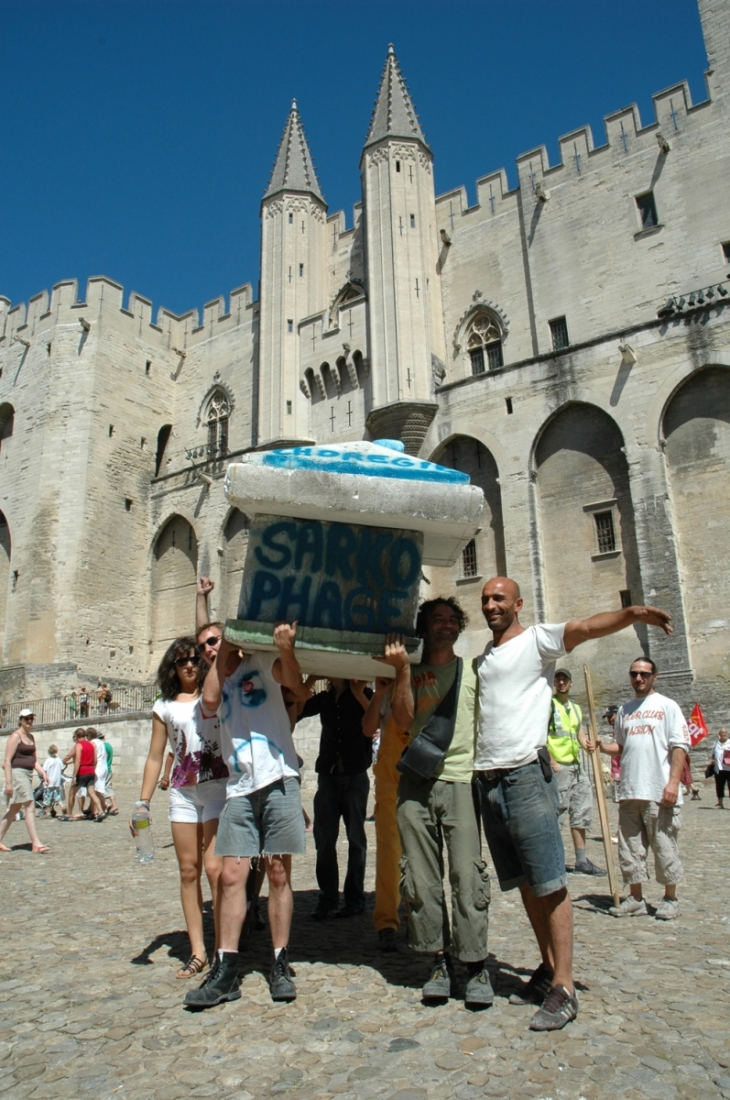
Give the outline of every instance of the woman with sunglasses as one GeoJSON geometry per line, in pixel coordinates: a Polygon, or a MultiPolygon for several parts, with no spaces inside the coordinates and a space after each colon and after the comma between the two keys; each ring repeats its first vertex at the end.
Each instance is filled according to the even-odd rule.
{"type": "Polygon", "coordinates": [[[39,840],[35,824],[35,807],[32,783],[32,775],[35,770],[45,784],[48,778],[37,760],[35,739],[31,731],[35,715],[30,709],[25,708],[20,711],[19,720],[19,728],[10,735],[7,741],[4,762],[5,784],[5,793],[8,804],[7,810],[0,824],[0,851],[7,852],[11,850],[1,842],[22,807],[24,811],[25,824],[32,844],[32,853],[43,854],[50,852],[50,848],[39,840]]]}
{"type": "Polygon", "coordinates": [[[156,677],[161,693],[153,708],[153,725],[149,754],[145,765],[140,800],[148,807],[159,778],[167,744],[175,756],[171,782],[169,815],[173,840],[180,870],[181,900],[190,942],[191,958],[177,973],[177,978],[186,979],[198,974],[208,966],[203,934],[201,875],[204,867],[209,883],[215,912],[218,884],[222,861],[215,855],[215,841],[219,816],[225,801],[226,782],[229,772],[222,755],[218,716],[206,714],[202,707],[201,688],[207,668],[201,661],[194,636],[175,639],[164,655],[156,677]]]}

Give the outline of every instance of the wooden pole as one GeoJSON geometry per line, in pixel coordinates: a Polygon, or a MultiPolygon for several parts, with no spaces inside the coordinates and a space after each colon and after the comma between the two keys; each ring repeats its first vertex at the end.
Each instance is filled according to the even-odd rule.
{"type": "Polygon", "coordinates": [[[594,752],[589,754],[592,761],[595,787],[610,890],[616,907],[620,904],[618,882],[618,877],[615,864],[602,771],[601,756],[598,746],[598,734],[595,711],[595,706],[589,667],[584,664],[584,673],[588,703],[590,731],[590,738],[595,748],[594,752]]]}

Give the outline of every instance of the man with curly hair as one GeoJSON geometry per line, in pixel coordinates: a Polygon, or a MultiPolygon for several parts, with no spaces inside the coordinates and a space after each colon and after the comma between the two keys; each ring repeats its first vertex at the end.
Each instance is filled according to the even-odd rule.
{"type": "Polygon", "coordinates": [[[423,661],[411,668],[401,638],[389,635],[384,659],[396,669],[396,681],[392,691],[391,714],[400,729],[408,731],[409,746],[400,764],[402,774],[398,789],[397,819],[402,843],[402,892],[408,906],[409,944],[417,951],[432,956],[428,978],[421,991],[424,1002],[440,1002],[453,995],[454,973],[449,948],[468,970],[464,1002],[473,1007],[491,1005],[494,996],[486,966],[490,885],[486,864],[483,860],[472,784],[476,735],[476,664],[457,658],[453,646],[466,625],[466,617],[457,601],[450,597],[430,600],[421,605],[415,629],[424,640],[423,661]],[[428,777],[415,769],[422,765],[410,752],[420,738],[433,739],[435,731],[442,758],[428,777]],[[443,846],[447,850],[452,901],[450,925],[444,894],[443,846]]]}

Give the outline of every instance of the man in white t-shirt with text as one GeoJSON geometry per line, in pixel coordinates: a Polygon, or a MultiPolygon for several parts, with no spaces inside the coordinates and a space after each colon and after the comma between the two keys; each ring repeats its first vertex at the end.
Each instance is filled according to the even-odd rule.
{"type": "Polygon", "coordinates": [[[632,662],[629,673],[635,698],[619,708],[614,727],[614,741],[600,744],[601,752],[620,757],[621,773],[619,793],[619,860],[624,882],[629,885],[630,895],[609,911],[616,917],[647,915],[642,884],[649,881],[647,858],[650,849],[654,854],[656,879],[664,888],[664,896],[655,913],[657,920],[672,920],[680,914],[675,888],[683,876],[677,841],[681,820],[679,807],[682,803],[681,776],[691,742],[687,725],[678,703],[654,690],[658,675],[654,661],[641,657],[632,662]]]}
{"type": "Polygon", "coordinates": [[[205,713],[220,715],[222,748],[230,773],[216,840],[216,854],[224,859],[220,879],[220,900],[214,916],[220,945],[214,966],[201,987],[185,994],[186,1007],[201,1009],[239,998],[238,944],[246,912],[246,882],[253,862],[263,859],[269,883],[269,920],[274,954],[269,981],[273,1001],[292,1001],[297,996],[287,955],[293,908],[291,877],[292,855],[305,853],[305,833],[301,805],[299,772],[289,716],[282,696],[281,685],[295,692],[301,691],[301,672],[294,650],[297,623],[276,625],[273,638],[277,653],[242,654],[224,638],[204,683],[202,702],[205,713]]]}
{"type": "Polygon", "coordinates": [[[502,891],[519,888],[543,959],[521,992],[510,997],[511,1004],[540,1004],[529,1025],[534,1030],[557,1030],[577,1016],[578,1004],[572,975],[573,929],[572,905],[568,893],[564,850],[558,820],[558,796],[546,746],[556,662],[585,641],[610,635],[638,622],[660,627],[671,634],[670,615],[653,607],[630,607],[560,624],[545,624],[524,628],[517,619],[523,605],[518,584],[506,577],[495,577],[482,590],[482,610],[493,637],[478,662],[479,690],[479,723],[475,761],[485,833],[502,891]]]}

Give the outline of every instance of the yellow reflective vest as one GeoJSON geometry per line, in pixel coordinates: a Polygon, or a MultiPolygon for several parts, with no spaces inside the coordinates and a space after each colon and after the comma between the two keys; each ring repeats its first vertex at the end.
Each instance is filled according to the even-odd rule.
{"type": "Polygon", "coordinates": [[[580,762],[580,754],[581,748],[578,738],[578,732],[582,725],[582,712],[579,706],[569,700],[564,705],[553,695],[551,715],[548,727],[548,735],[547,746],[551,755],[556,762],[560,764],[572,765],[580,762]]]}

